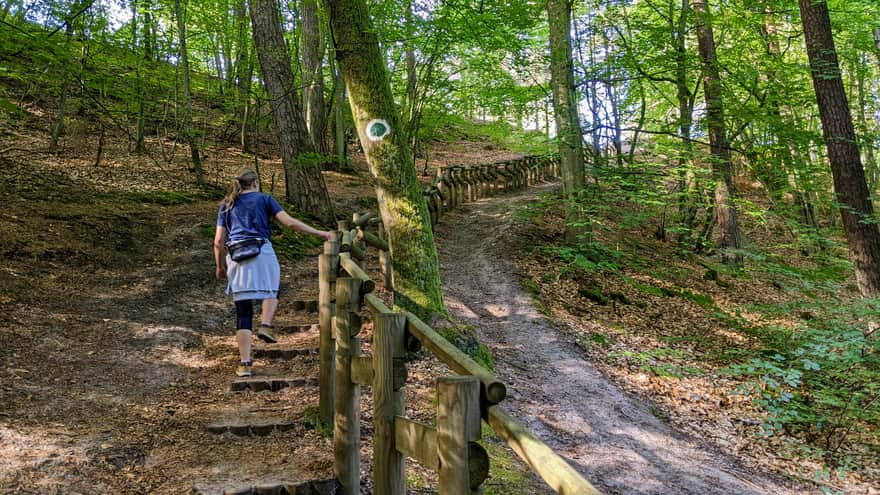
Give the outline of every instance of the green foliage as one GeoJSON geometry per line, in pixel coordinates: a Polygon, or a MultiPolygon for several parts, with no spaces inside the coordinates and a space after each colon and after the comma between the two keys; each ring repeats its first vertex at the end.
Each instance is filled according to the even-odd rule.
{"type": "Polygon", "coordinates": [[[613,351],[608,354],[609,358],[626,361],[634,364],[642,371],[653,374],[660,377],[680,378],[687,375],[699,375],[705,372],[697,367],[680,365],[673,361],[685,359],[689,354],[678,349],[661,347],[648,350],[645,352],[635,352],[627,350],[621,351],[613,351]]]}
{"type": "Polygon", "coordinates": [[[494,359],[489,348],[477,340],[472,327],[461,325],[457,325],[452,327],[441,328],[437,330],[439,334],[466,354],[483,367],[490,371],[494,371],[494,359]]]}
{"type": "Polygon", "coordinates": [[[619,271],[621,267],[619,252],[611,249],[599,242],[586,242],[573,247],[565,246],[551,246],[545,248],[545,253],[555,258],[564,265],[560,272],[561,275],[571,275],[579,272],[586,273],[614,273],[619,271]]]}
{"type": "Polygon", "coordinates": [[[311,235],[300,233],[274,223],[272,231],[272,245],[277,255],[281,258],[289,260],[294,260],[302,258],[308,251],[322,244],[321,238],[311,235]]]}
{"type": "Polygon", "coordinates": [[[489,479],[484,488],[485,495],[523,495],[552,494],[553,492],[537,479],[530,469],[521,462],[515,455],[497,436],[493,430],[484,422],[482,428],[482,436],[485,440],[479,443],[487,450],[490,461],[489,479]]]}
{"type": "Polygon", "coordinates": [[[331,423],[324,421],[321,417],[319,408],[316,406],[307,406],[302,413],[302,420],[304,424],[312,428],[321,436],[325,438],[331,438],[333,434],[333,426],[331,423]]]}
{"type": "Polygon", "coordinates": [[[584,347],[588,347],[590,343],[598,345],[604,349],[608,349],[611,345],[611,341],[608,336],[600,333],[594,332],[590,332],[587,337],[588,341],[584,341],[582,338],[577,341],[584,347]]]}
{"type": "Polygon", "coordinates": [[[462,141],[488,141],[498,148],[528,154],[542,154],[554,152],[551,143],[543,133],[531,131],[525,131],[504,121],[476,122],[453,114],[443,113],[427,113],[423,119],[419,138],[424,142],[437,141],[448,143],[454,143],[462,141]]]}
{"type": "MultiPolygon", "coordinates": [[[[749,377],[750,381],[738,391],[752,398],[755,404],[766,413],[762,429],[767,436],[783,432],[801,435],[818,444],[834,458],[843,446],[856,447],[863,441],[862,448],[877,448],[880,444],[880,436],[875,429],[869,435],[864,427],[880,423],[880,339],[866,337],[867,325],[880,315],[880,300],[862,302],[846,308],[803,302],[796,304],[802,314],[812,315],[797,332],[782,332],[782,338],[766,339],[762,355],[729,367],[728,371],[737,376],[749,377]]],[[[780,334],[764,328],[765,333],[780,334]]]]}
{"type": "Polygon", "coordinates": [[[362,197],[358,199],[358,205],[360,208],[372,211],[378,211],[378,199],[374,196],[368,196],[366,197],[362,197]]]}

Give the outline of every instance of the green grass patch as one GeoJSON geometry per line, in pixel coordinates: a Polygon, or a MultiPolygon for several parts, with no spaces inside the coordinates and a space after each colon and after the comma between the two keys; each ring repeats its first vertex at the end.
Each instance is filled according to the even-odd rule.
{"type": "Polygon", "coordinates": [[[591,332],[587,335],[581,334],[576,335],[576,341],[582,348],[587,349],[597,345],[605,350],[611,347],[612,342],[607,335],[596,332],[591,332]]]}
{"type": "Polygon", "coordinates": [[[641,282],[626,276],[622,277],[631,285],[643,292],[650,295],[669,297],[679,297],[683,299],[691,301],[706,309],[715,309],[715,304],[714,299],[711,295],[698,293],[687,289],[679,289],[675,288],[659,287],[641,282]]]}
{"type": "Polygon", "coordinates": [[[487,346],[477,340],[473,327],[466,325],[457,324],[456,326],[437,329],[439,334],[454,345],[481,366],[490,371],[494,371],[494,359],[490,351],[487,346]]]}
{"type": "Polygon", "coordinates": [[[489,476],[484,485],[484,495],[548,495],[554,493],[540,481],[528,466],[524,465],[516,455],[498,438],[490,427],[483,422],[482,432],[484,440],[480,443],[487,451],[490,461],[490,469],[489,476]]]}
{"type": "Polygon", "coordinates": [[[630,361],[637,366],[642,371],[653,374],[660,377],[679,378],[688,375],[701,375],[707,372],[701,368],[693,366],[685,366],[672,362],[665,362],[684,359],[690,355],[689,353],[681,350],[672,348],[661,347],[642,352],[635,352],[627,350],[609,352],[608,357],[612,359],[622,359],[630,361]]]}
{"type": "Polygon", "coordinates": [[[273,231],[272,245],[277,255],[281,258],[289,260],[294,260],[302,258],[308,251],[322,244],[322,239],[316,236],[298,233],[284,227],[276,226],[273,231]]]}
{"type": "Polygon", "coordinates": [[[325,438],[330,438],[333,434],[333,425],[330,423],[325,421],[321,418],[319,408],[316,406],[308,406],[303,410],[302,417],[303,423],[311,427],[321,436],[325,438]]]}

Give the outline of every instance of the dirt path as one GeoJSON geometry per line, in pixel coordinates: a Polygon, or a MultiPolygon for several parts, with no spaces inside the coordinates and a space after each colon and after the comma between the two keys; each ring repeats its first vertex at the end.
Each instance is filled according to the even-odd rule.
{"type": "Polygon", "coordinates": [[[583,358],[584,354],[566,334],[551,326],[536,309],[529,295],[520,287],[516,268],[506,251],[517,231],[511,214],[515,207],[526,203],[550,185],[509,196],[476,202],[446,215],[436,230],[447,306],[455,317],[477,328],[480,336],[494,354],[497,374],[508,384],[509,396],[504,403],[507,409],[559,452],[566,456],[598,488],[608,494],[785,494],[802,492],[766,475],[748,471],[732,459],[669,427],[651,413],[651,406],[621,391],[583,358]]]}

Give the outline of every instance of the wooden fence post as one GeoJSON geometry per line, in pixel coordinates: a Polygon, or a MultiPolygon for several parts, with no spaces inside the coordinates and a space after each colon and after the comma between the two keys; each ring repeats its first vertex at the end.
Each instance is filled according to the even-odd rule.
{"type": "Polygon", "coordinates": [[[462,189],[462,184],[461,180],[458,166],[453,166],[450,170],[450,178],[454,184],[453,193],[453,207],[456,208],[461,205],[462,189]]]}
{"type": "Polygon", "coordinates": [[[373,414],[374,436],[373,473],[374,491],[375,495],[404,495],[406,491],[404,456],[395,448],[395,416],[402,416],[404,412],[404,393],[402,389],[405,383],[401,376],[405,377],[404,351],[404,333],[406,318],[404,313],[375,313],[373,320],[373,395],[374,409],[373,414]]]}
{"type": "MultiPolygon", "coordinates": [[[[394,291],[393,282],[393,275],[390,248],[390,243],[389,245],[389,249],[385,250],[379,250],[379,258],[380,266],[384,279],[384,286],[387,291],[394,291]]],[[[379,224],[378,231],[380,239],[387,240],[387,236],[385,232],[384,224],[379,224]]],[[[439,207],[438,209],[438,222],[439,220],[439,207]]]]}
{"type": "Polygon", "coordinates": [[[352,382],[352,359],[360,355],[360,340],[356,336],[360,330],[360,319],[359,314],[361,280],[346,277],[337,279],[336,289],[337,311],[335,322],[336,346],[336,367],[333,445],[336,475],[342,487],[342,495],[358,495],[360,491],[360,417],[360,386],[352,382]]]}
{"type": "Polygon", "coordinates": [[[479,396],[479,381],[473,376],[441,377],[437,381],[438,392],[437,445],[440,462],[438,495],[455,495],[472,494],[472,490],[479,493],[479,486],[471,486],[470,472],[469,443],[479,439],[481,430],[479,396]]]}
{"type": "MultiPolygon", "coordinates": [[[[366,245],[361,236],[354,235],[352,241],[354,245],[353,253],[358,249],[360,249],[361,258],[354,258],[362,269],[366,266],[365,253],[366,255],[366,245]]],[[[352,220],[352,225],[355,225],[358,232],[366,228],[365,224],[362,228],[359,224],[358,226],[361,215],[358,213],[353,213],[352,220]]]]}
{"type": "Polygon", "coordinates": [[[438,187],[441,192],[443,196],[443,207],[447,209],[452,209],[452,204],[450,195],[452,190],[452,186],[450,182],[449,175],[448,171],[444,168],[438,169],[438,173],[440,180],[438,183],[438,187]]]}
{"type": "Polygon", "coordinates": [[[320,366],[319,377],[320,394],[319,405],[320,418],[329,425],[333,420],[335,360],[335,347],[332,323],[335,313],[334,298],[335,284],[339,263],[338,255],[339,249],[338,234],[337,239],[324,242],[324,254],[320,255],[319,260],[319,359],[320,366]]]}
{"type": "Polygon", "coordinates": [[[461,205],[467,203],[468,188],[467,179],[464,175],[464,165],[457,165],[455,168],[455,176],[458,180],[459,185],[458,192],[458,204],[461,205]]]}

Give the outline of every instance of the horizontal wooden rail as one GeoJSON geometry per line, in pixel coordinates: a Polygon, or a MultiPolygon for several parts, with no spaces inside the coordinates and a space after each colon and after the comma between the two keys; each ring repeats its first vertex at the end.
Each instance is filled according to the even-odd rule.
{"type": "Polygon", "coordinates": [[[389,251],[389,247],[388,242],[367,231],[361,230],[359,234],[368,245],[380,250],[385,251],[389,251]]]}
{"type": "Polygon", "coordinates": [[[425,467],[434,470],[439,469],[439,457],[437,453],[437,433],[435,428],[397,415],[395,419],[395,447],[403,454],[416,460],[425,467]]]}
{"type": "Polygon", "coordinates": [[[361,289],[362,294],[372,293],[375,288],[375,282],[370,277],[352,258],[350,253],[340,253],[339,258],[340,266],[352,277],[358,279],[362,282],[361,289]]]}
{"type": "Polygon", "coordinates": [[[496,405],[488,408],[488,415],[487,422],[492,428],[523,461],[533,470],[554,490],[561,495],[600,495],[601,493],[587,481],[561,457],[542,441],[535,436],[527,429],[514,420],[509,414],[496,405]]]}
{"type": "Polygon", "coordinates": [[[506,396],[506,386],[492,374],[477,363],[413,314],[407,311],[407,330],[429,349],[443,362],[458,373],[473,376],[481,381],[481,392],[486,401],[490,404],[496,404],[502,401],[506,396]]]}
{"type": "Polygon", "coordinates": [[[529,156],[487,164],[467,165],[451,165],[437,170],[437,174],[430,184],[425,185],[422,192],[426,200],[432,224],[436,224],[445,210],[453,209],[466,202],[473,201],[502,192],[508,192],[514,189],[526,187],[538,181],[559,177],[559,160],[554,156],[546,155],[544,156],[529,156]]]}
{"type": "Polygon", "coordinates": [[[357,219],[352,222],[356,227],[362,228],[368,224],[374,219],[377,218],[375,214],[371,212],[366,212],[368,213],[362,214],[357,216],[357,219]]]}

